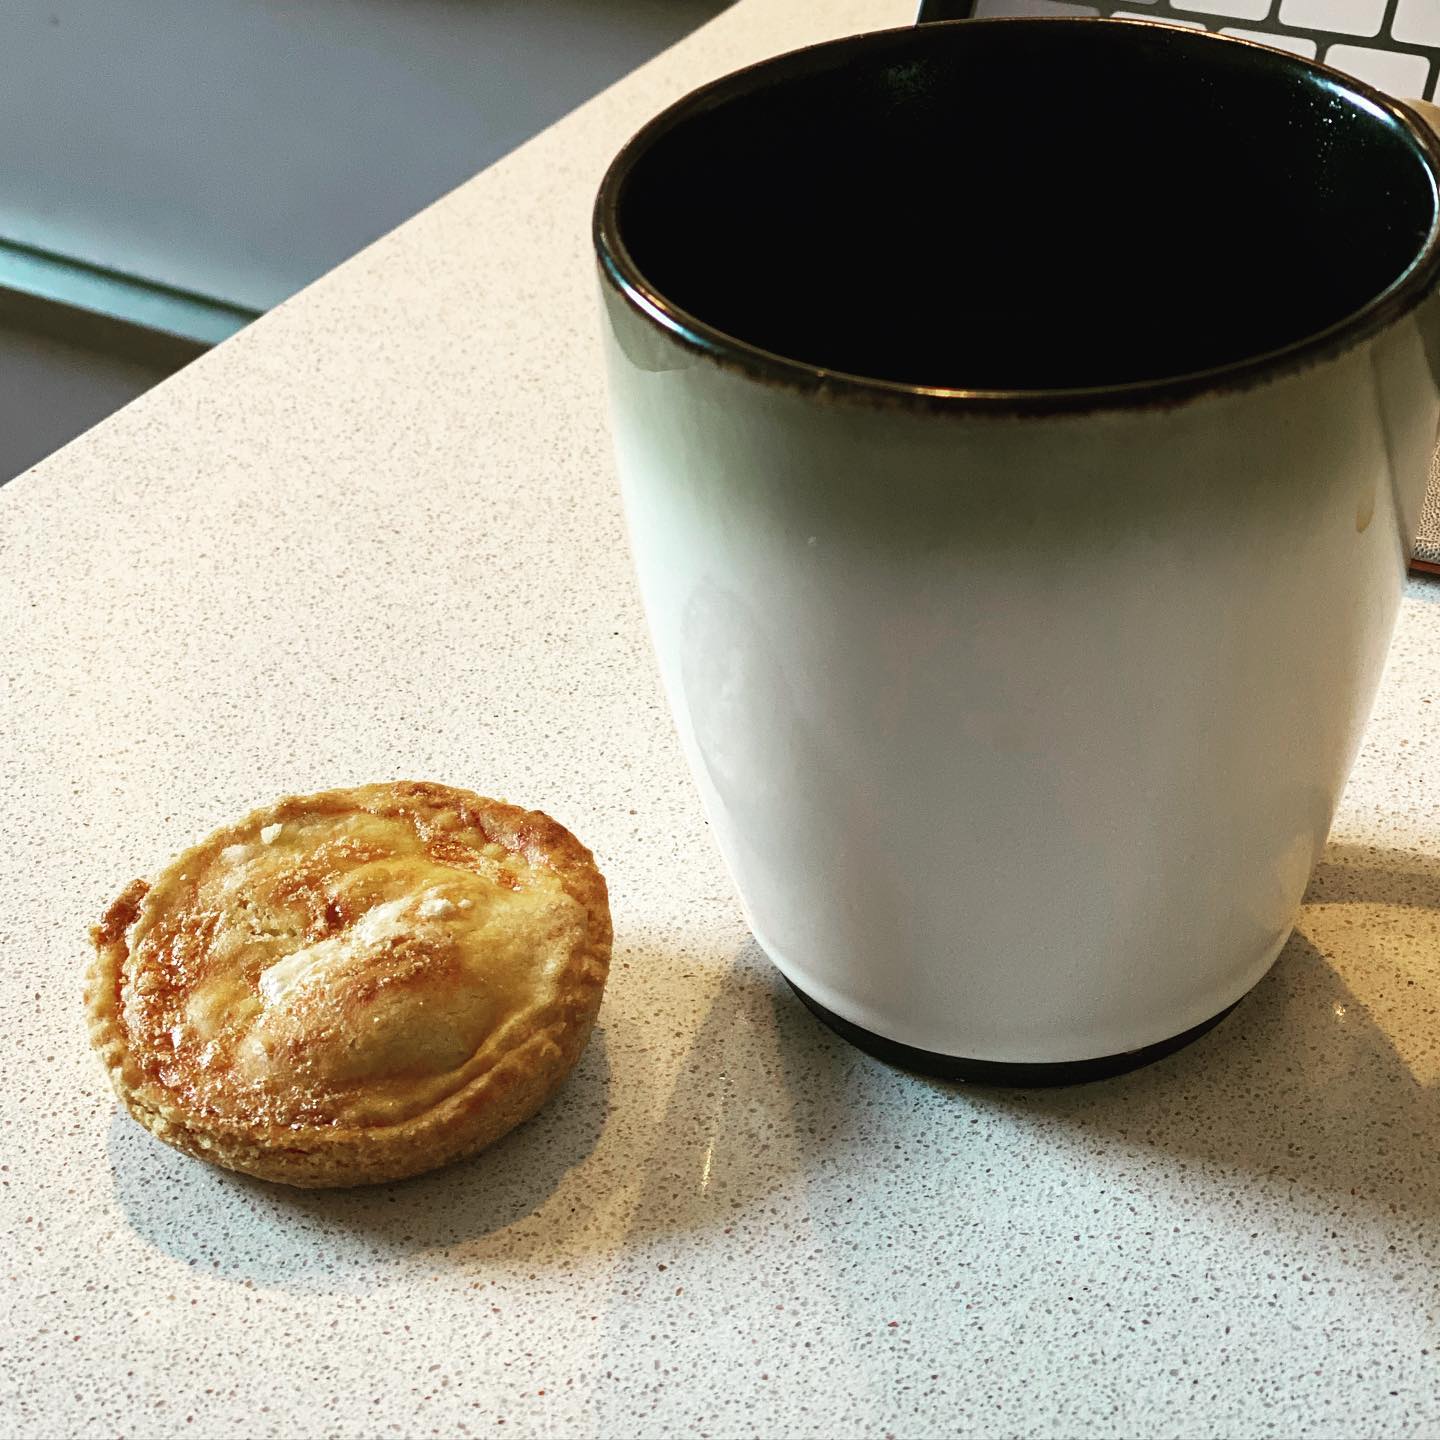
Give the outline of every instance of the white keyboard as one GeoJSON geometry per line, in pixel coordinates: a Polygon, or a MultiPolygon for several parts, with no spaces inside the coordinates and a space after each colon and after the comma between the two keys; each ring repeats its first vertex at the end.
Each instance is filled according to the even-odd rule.
{"type": "MultiPolygon", "coordinates": [[[[1316,59],[1366,81],[1397,97],[1435,99],[1440,79],[1440,0],[1122,0],[1118,3],[1074,3],[1068,0],[964,0],[944,6],[945,18],[1035,14],[1101,16],[1154,20],[1242,37],[1316,59]]],[[[940,6],[926,5],[926,18],[940,18],[940,6]]]]}

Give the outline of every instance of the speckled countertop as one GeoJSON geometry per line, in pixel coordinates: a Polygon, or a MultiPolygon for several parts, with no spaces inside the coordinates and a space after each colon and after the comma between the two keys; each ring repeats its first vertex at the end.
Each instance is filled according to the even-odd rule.
{"type": "Polygon", "coordinates": [[[748,940],[663,712],[628,575],[605,429],[587,231],[589,196],[609,154],[651,112],[701,79],[821,34],[909,20],[913,5],[872,0],[806,6],[747,1],[0,494],[0,1007],[5,1033],[0,1089],[0,1434],[26,1436],[388,1436],[1436,1436],[1440,1420],[1440,584],[1412,582],[1376,718],[1297,932],[1272,974],[1224,1027],[1175,1058],[1128,1078],[1058,1094],[966,1091],[890,1071],[835,1040],[798,1007],[748,940]],[[477,1162],[397,1187],[331,1195],[274,1189],[180,1158],[119,1117],[85,1042],[77,994],[87,925],[121,884],[226,818],[277,794],[395,775],[439,778],[551,809],[595,848],[611,880],[619,947],[601,1030],[559,1102],[477,1162]]]}

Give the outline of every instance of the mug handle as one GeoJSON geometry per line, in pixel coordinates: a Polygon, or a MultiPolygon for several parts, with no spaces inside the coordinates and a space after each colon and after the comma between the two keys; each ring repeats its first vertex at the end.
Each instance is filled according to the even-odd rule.
{"type": "MultiPolygon", "coordinates": [[[[1440,576],[1440,451],[1437,451],[1436,463],[1432,464],[1430,488],[1422,505],[1420,534],[1416,538],[1416,544],[1421,553],[1411,555],[1410,569],[1440,576]]],[[[1440,134],[1440,106],[1421,99],[1406,99],[1402,103],[1433,130],[1440,134]]]]}
{"type": "Polygon", "coordinates": [[[1425,100],[1411,97],[1400,102],[1407,108],[1414,112],[1434,130],[1440,133],[1440,106],[1425,100]]]}

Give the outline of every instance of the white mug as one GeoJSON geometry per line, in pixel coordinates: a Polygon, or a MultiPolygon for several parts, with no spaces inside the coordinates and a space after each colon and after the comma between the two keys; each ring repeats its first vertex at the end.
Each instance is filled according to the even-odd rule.
{"type": "Polygon", "coordinates": [[[1016,19],[936,25],[849,38],[763,63],[697,91],[644,128],[610,167],[596,206],[596,237],[608,323],[614,438],[639,585],[681,740],[757,939],[808,1004],[844,1035],[885,1058],[931,1073],[1028,1084],[1108,1075],[1167,1053],[1221,1019],[1262,977],[1285,943],[1361,736],[1385,656],[1440,416],[1439,145],[1411,112],[1362,83],[1287,54],[1188,30],[1112,21],[1016,19]]]}

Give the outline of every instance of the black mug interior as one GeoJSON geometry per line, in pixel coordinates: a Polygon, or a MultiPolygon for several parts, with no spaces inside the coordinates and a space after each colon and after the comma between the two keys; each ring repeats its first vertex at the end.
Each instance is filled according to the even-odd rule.
{"type": "Polygon", "coordinates": [[[1284,349],[1341,323],[1396,286],[1424,249],[1436,221],[1436,191],[1424,150],[1405,124],[1361,87],[1278,52],[1167,27],[1107,21],[1019,20],[933,25],[834,42],[741,72],[667,113],[624,152],[601,193],[600,247],[674,312],[756,351],[834,372],[915,386],[1016,392],[1122,386],[1205,372],[1284,349]]]}

